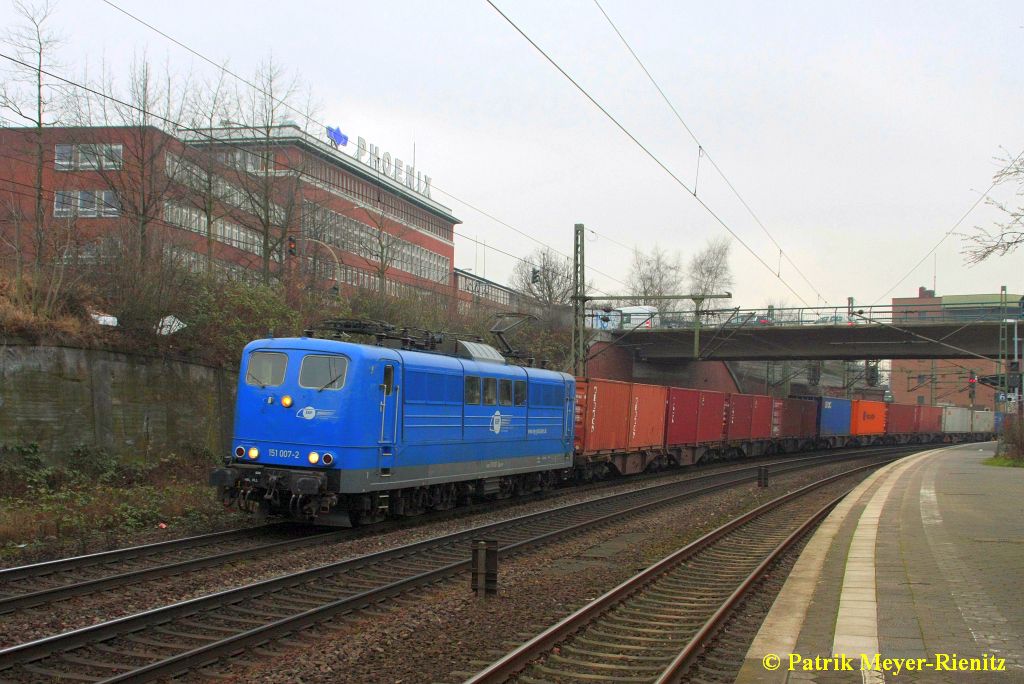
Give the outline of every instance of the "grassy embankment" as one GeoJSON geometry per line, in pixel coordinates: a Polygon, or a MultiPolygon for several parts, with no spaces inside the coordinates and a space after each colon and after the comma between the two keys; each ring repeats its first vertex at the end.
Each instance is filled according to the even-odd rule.
{"type": "Polygon", "coordinates": [[[225,511],[206,482],[215,459],[207,452],[177,454],[136,462],[122,461],[102,451],[82,448],[62,458],[59,466],[42,457],[35,445],[0,449],[0,565],[12,565],[207,532],[244,524],[243,516],[225,511]]]}

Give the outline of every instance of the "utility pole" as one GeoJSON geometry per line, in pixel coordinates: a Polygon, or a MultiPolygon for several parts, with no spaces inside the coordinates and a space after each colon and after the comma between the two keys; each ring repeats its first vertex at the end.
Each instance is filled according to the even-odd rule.
{"type": "Polygon", "coordinates": [[[573,288],[573,372],[578,378],[586,375],[586,343],[585,316],[586,294],[585,263],[585,233],[583,224],[575,224],[574,231],[573,288]]]}
{"type": "Polygon", "coordinates": [[[1009,332],[1007,320],[1007,285],[1002,285],[1000,291],[1000,323],[999,358],[997,372],[997,382],[996,393],[993,410],[999,410],[999,396],[1003,396],[1003,411],[1006,407],[1005,404],[1008,391],[1007,372],[1007,367],[1009,359],[1009,332]]]}

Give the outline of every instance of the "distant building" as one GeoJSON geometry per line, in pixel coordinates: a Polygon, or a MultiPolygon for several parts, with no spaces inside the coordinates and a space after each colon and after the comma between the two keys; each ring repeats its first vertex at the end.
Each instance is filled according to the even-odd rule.
{"type": "MultiPolygon", "coordinates": [[[[969,358],[937,360],[893,360],[891,370],[891,392],[896,403],[923,404],[943,404],[967,407],[971,406],[969,378],[972,372],[977,377],[997,376],[1000,371],[998,362],[969,358]]],[[[976,320],[999,320],[1004,314],[999,294],[985,294],[937,296],[934,291],[921,287],[917,297],[892,299],[893,324],[898,326],[901,321],[926,321],[930,319],[961,320],[967,325],[976,320]]],[[[997,390],[979,381],[975,383],[975,395],[973,403],[976,408],[997,409],[997,390]]],[[[1022,295],[1008,294],[1006,318],[1020,319],[1022,295]]],[[[1019,332],[1024,336],[1024,318],[1019,332]]],[[[1009,349],[1012,355],[1012,329],[1009,349]]]]}
{"type": "Polygon", "coordinates": [[[259,129],[234,125],[173,136],[153,127],[42,128],[0,128],[0,148],[5,156],[0,171],[0,265],[41,258],[86,264],[102,261],[109,241],[151,240],[196,271],[209,270],[251,280],[279,280],[288,269],[311,277],[317,287],[370,288],[395,293],[408,289],[455,295],[453,229],[460,221],[430,196],[430,178],[360,140],[355,157],[335,146],[346,138],[334,130],[329,143],[288,124],[259,129]],[[36,159],[42,157],[42,184],[36,184],[36,159]]]}

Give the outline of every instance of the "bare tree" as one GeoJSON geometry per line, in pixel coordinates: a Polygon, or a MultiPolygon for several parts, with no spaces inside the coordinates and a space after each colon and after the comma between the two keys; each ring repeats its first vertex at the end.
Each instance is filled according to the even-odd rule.
{"type": "Polygon", "coordinates": [[[353,251],[361,257],[376,275],[377,286],[380,293],[386,293],[388,271],[401,265],[407,243],[404,237],[411,229],[404,224],[396,221],[388,221],[383,206],[383,199],[380,199],[381,207],[378,211],[368,210],[356,210],[352,214],[363,219],[361,229],[356,231],[353,251]]]}
{"type": "Polygon", "coordinates": [[[282,126],[290,122],[288,114],[296,109],[295,103],[302,94],[303,86],[297,78],[289,76],[271,57],[257,68],[252,80],[256,87],[243,90],[236,98],[237,108],[229,124],[241,131],[238,141],[244,141],[244,148],[237,142],[230,145],[223,158],[233,170],[237,188],[232,188],[231,194],[237,197],[237,206],[244,212],[240,217],[261,237],[261,276],[263,284],[269,284],[273,278],[283,276],[284,243],[300,217],[303,199],[301,178],[304,172],[301,158],[278,159],[278,141],[282,126]],[[277,263],[277,274],[271,266],[277,263]]]}
{"type": "Polygon", "coordinates": [[[720,294],[731,290],[734,282],[729,263],[729,259],[731,244],[727,238],[721,237],[709,239],[704,248],[693,256],[689,262],[689,287],[692,294],[704,295],[713,294],[720,294]]]}
{"type": "Polygon", "coordinates": [[[80,91],[74,96],[75,116],[80,126],[100,127],[86,132],[75,147],[79,168],[94,174],[106,188],[94,211],[97,216],[116,217],[116,229],[102,243],[103,272],[95,275],[107,294],[109,305],[123,327],[130,329],[151,329],[159,317],[166,314],[177,291],[173,262],[180,252],[169,238],[165,216],[168,202],[182,195],[184,191],[177,177],[168,172],[169,162],[181,154],[182,144],[174,134],[189,108],[187,82],[179,83],[168,67],[159,70],[142,54],[132,58],[127,79],[123,85],[105,68],[101,70],[100,82],[88,91],[80,91]]]}
{"type": "Polygon", "coordinates": [[[676,311],[680,303],[675,300],[660,300],[654,298],[680,293],[683,273],[678,253],[668,253],[655,243],[650,254],[645,254],[639,250],[634,250],[633,261],[627,279],[629,294],[639,297],[638,304],[654,306],[663,311],[676,311]]]}
{"type": "MultiPolygon", "coordinates": [[[[33,276],[36,282],[31,303],[34,312],[47,307],[56,295],[51,283],[44,296],[40,294],[39,280],[47,255],[46,243],[49,235],[43,184],[43,169],[47,158],[44,129],[60,122],[62,88],[46,79],[45,73],[56,67],[55,54],[63,42],[62,38],[49,28],[55,7],[49,0],[36,4],[14,0],[13,7],[21,23],[8,29],[1,40],[23,64],[14,64],[0,83],[0,109],[16,118],[15,124],[22,123],[33,129],[28,146],[33,169],[31,225],[33,253],[33,276]]],[[[16,268],[16,288],[22,289],[24,264],[22,227],[25,222],[20,199],[8,222],[13,228],[14,235],[7,242],[14,245],[16,268]]]]}
{"type": "Polygon", "coordinates": [[[573,275],[571,262],[548,247],[537,249],[514,267],[510,282],[513,288],[533,299],[544,309],[571,304],[573,292],[573,275]]]}
{"type": "Polygon", "coordinates": [[[996,185],[1015,184],[1014,202],[1008,202],[986,197],[986,203],[995,208],[1003,215],[1004,220],[995,223],[991,228],[975,227],[974,233],[965,237],[967,244],[963,250],[967,263],[977,264],[993,256],[1001,256],[1014,252],[1024,241],[1024,205],[1020,202],[1024,194],[1024,154],[1013,158],[1006,152],[1003,157],[997,159],[1002,168],[995,175],[993,180],[996,185]]]}
{"type": "Polygon", "coordinates": [[[225,175],[224,165],[211,142],[214,132],[236,107],[233,98],[233,93],[227,86],[227,72],[222,68],[215,79],[206,81],[200,85],[190,102],[191,108],[189,115],[190,126],[199,140],[207,139],[207,144],[191,147],[184,151],[181,163],[168,165],[169,172],[187,182],[190,192],[184,194],[182,202],[200,212],[206,244],[206,256],[205,269],[207,276],[212,276],[214,263],[214,247],[217,240],[217,226],[232,214],[232,208],[227,204],[223,185],[219,180],[225,175]]]}

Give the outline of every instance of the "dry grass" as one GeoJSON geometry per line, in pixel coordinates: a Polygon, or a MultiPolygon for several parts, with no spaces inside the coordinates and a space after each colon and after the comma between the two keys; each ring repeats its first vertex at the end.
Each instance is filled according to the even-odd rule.
{"type": "Polygon", "coordinates": [[[0,477],[6,497],[0,499],[0,558],[7,563],[19,563],[67,553],[83,553],[116,546],[147,533],[177,536],[208,531],[238,524],[239,516],[226,513],[205,480],[214,461],[208,453],[195,452],[172,456],[152,463],[125,463],[100,451],[82,449],[65,460],[75,468],[46,465],[33,447],[0,451],[0,477]]]}

